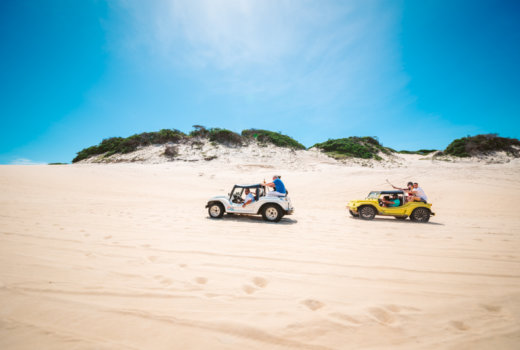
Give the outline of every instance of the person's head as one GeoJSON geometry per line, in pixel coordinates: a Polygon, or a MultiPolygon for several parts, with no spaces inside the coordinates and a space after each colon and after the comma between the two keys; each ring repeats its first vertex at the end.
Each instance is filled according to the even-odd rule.
{"type": "Polygon", "coordinates": [[[275,179],[279,179],[282,177],[279,175],[273,175],[273,182],[275,179]]]}
{"type": "Polygon", "coordinates": [[[394,193],[392,196],[392,199],[397,199],[398,197],[398,195],[394,193]]]}
{"type": "Polygon", "coordinates": [[[407,185],[408,189],[409,188],[413,187],[413,182],[408,182],[407,185]]]}
{"type": "Polygon", "coordinates": [[[248,187],[247,189],[246,187],[245,192],[246,195],[250,193],[250,191],[248,187]]]}
{"type": "Polygon", "coordinates": [[[413,187],[416,188],[418,187],[418,183],[416,181],[414,184],[413,182],[413,187]]]}

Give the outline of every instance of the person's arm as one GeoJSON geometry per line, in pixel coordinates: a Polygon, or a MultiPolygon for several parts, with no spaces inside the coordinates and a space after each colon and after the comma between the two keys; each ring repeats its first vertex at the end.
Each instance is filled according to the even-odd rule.
{"type": "Polygon", "coordinates": [[[252,196],[248,195],[247,197],[246,195],[245,201],[242,206],[243,207],[244,207],[249,204],[253,202],[253,200],[252,196]]]}
{"type": "Polygon", "coordinates": [[[275,188],[275,186],[274,182],[270,182],[272,183],[265,183],[265,187],[266,186],[270,187],[275,188]]]}

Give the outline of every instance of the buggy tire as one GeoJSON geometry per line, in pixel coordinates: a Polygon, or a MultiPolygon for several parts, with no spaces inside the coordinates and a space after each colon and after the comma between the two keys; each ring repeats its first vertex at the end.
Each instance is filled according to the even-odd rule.
{"type": "Polygon", "coordinates": [[[374,218],[377,213],[376,209],[373,207],[369,205],[366,205],[359,208],[358,213],[359,213],[359,217],[364,220],[370,220],[374,219],[374,218]]]}
{"type": "Polygon", "coordinates": [[[430,210],[426,208],[420,207],[414,210],[410,216],[410,219],[415,222],[425,223],[429,221],[430,217],[430,210]]]}
{"type": "Polygon", "coordinates": [[[349,210],[350,215],[355,218],[358,218],[359,216],[359,214],[357,213],[355,213],[351,210],[349,210]]]}
{"type": "Polygon", "coordinates": [[[279,222],[283,216],[284,215],[283,211],[280,206],[279,206],[275,204],[266,204],[262,209],[262,216],[264,220],[271,222],[279,222]]]}
{"type": "Polygon", "coordinates": [[[220,203],[218,202],[214,202],[210,204],[208,208],[208,211],[210,218],[216,219],[217,218],[222,218],[225,212],[224,206],[220,203]]]}

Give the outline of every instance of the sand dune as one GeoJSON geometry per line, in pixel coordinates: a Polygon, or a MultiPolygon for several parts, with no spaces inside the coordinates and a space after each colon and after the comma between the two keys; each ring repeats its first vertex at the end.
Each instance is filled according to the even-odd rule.
{"type": "Polygon", "coordinates": [[[176,162],[161,164],[83,164],[63,166],[0,166],[0,349],[478,349],[517,349],[520,342],[520,223],[518,211],[520,161],[515,160],[505,164],[457,163],[420,160],[418,156],[404,156],[399,168],[344,166],[314,159],[289,164],[285,169],[270,162],[176,162]],[[274,171],[282,174],[297,212],[276,224],[267,224],[258,217],[225,217],[220,220],[209,219],[204,204],[210,196],[228,192],[234,183],[258,182],[271,176],[274,171]],[[351,218],[344,208],[347,200],[364,197],[369,190],[387,188],[385,178],[400,184],[412,179],[419,181],[429,196],[436,214],[428,225],[382,218],[367,222],[351,218]]]}

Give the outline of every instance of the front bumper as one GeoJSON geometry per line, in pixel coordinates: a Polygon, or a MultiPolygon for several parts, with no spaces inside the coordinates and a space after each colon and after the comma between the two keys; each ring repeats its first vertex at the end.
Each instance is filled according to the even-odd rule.
{"type": "Polygon", "coordinates": [[[292,215],[294,212],[294,208],[290,208],[286,211],[286,215],[292,215]]]}
{"type": "Polygon", "coordinates": [[[347,210],[351,211],[355,213],[357,213],[358,209],[357,207],[352,206],[352,207],[348,205],[346,206],[347,210]]]}

